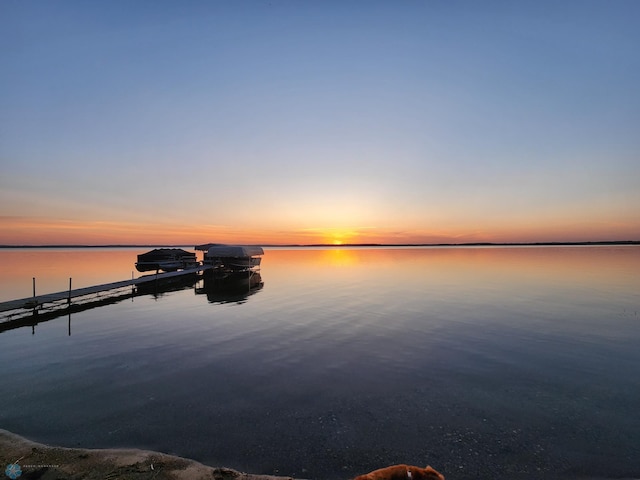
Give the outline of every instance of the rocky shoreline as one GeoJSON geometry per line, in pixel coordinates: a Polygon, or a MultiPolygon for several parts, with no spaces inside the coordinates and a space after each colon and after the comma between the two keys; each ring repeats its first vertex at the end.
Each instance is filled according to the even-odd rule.
{"type": "Polygon", "coordinates": [[[156,452],[134,449],[89,449],[56,447],[33,442],[0,428],[0,475],[7,475],[3,478],[14,478],[33,480],[138,480],[146,479],[167,480],[295,480],[290,477],[282,477],[248,474],[225,468],[217,468],[204,465],[192,460],[156,452]]]}

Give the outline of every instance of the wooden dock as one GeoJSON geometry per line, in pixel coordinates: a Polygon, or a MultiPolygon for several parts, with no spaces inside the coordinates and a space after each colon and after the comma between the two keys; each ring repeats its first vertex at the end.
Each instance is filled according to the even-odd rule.
{"type": "Polygon", "coordinates": [[[199,265],[196,267],[174,272],[158,273],[122,281],[69,290],[8,301],[0,302],[0,325],[4,322],[28,316],[35,316],[41,313],[49,313],[66,309],[70,309],[73,305],[77,306],[103,302],[108,298],[120,297],[124,295],[123,290],[130,288],[135,291],[135,287],[150,286],[154,284],[165,284],[173,279],[178,279],[190,275],[196,275],[206,270],[213,269],[212,265],[199,265]]]}

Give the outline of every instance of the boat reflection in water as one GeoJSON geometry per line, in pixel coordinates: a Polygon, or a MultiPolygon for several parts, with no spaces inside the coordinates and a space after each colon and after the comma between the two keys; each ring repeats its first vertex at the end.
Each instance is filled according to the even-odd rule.
{"type": "Polygon", "coordinates": [[[202,276],[195,272],[174,277],[166,278],[159,276],[148,276],[156,278],[152,281],[136,285],[135,295],[151,295],[157,298],[162,296],[166,293],[189,289],[195,287],[201,277],[202,276]]]}
{"type": "Polygon", "coordinates": [[[206,294],[208,301],[212,303],[243,303],[252,295],[258,292],[264,285],[260,272],[248,270],[244,271],[226,272],[215,270],[204,271],[203,276],[202,288],[196,288],[196,294],[206,294]]]}
{"type": "Polygon", "coordinates": [[[195,273],[139,285],[136,289],[136,295],[151,295],[158,299],[167,293],[190,289],[194,289],[196,295],[206,295],[209,302],[214,303],[243,303],[251,295],[260,290],[263,286],[262,276],[258,270],[247,269],[242,271],[226,271],[217,269],[203,271],[200,275],[195,273]]]}

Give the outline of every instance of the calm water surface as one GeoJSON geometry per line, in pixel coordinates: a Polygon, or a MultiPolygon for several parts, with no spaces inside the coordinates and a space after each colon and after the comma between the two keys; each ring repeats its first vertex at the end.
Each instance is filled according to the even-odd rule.
{"type": "MultiPolygon", "coordinates": [[[[263,288],[248,296],[203,295],[202,282],[182,290],[138,297],[45,322],[0,333],[0,427],[44,443],[89,447],[137,447],[158,450],[247,471],[319,479],[341,479],[394,463],[431,464],[451,479],[639,478],[640,472],[640,247],[393,248],[355,249],[267,249],[262,263],[263,288]]],[[[38,294],[65,290],[72,276],[74,288],[130,278],[138,249],[0,250],[0,301],[30,296],[34,276],[38,294]]]]}

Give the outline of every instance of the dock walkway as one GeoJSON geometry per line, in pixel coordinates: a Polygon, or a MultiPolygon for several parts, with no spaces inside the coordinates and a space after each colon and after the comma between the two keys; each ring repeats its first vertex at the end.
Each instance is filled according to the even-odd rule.
{"type": "Polygon", "coordinates": [[[57,302],[66,301],[70,303],[72,299],[128,287],[132,287],[153,282],[159,282],[174,277],[178,277],[191,274],[195,274],[213,268],[211,265],[198,265],[197,267],[173,272],[168,272],[142,276],[134,279],[103,284],[53,293],[35,296],[3,302],[0,302],[0,313],[23,309],[36,310],[48,304],[53,304],[57,302]]]}

